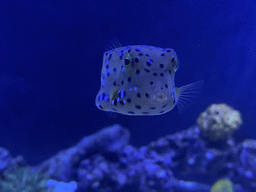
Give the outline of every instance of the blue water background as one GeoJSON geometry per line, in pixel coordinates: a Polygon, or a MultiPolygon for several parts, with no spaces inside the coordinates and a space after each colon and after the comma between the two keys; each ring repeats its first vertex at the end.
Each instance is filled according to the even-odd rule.
{"type": "Polygon", "coordinates": [[[256,3],[252,0],[237,1],[223,0],[212,1],[208,0],[157,0],[147,1],[131,0],[127,1],[109,0],[78,1],[42,0],[0,0],[0,146],[8,149],[13,156],[23,155],[29,164],[36,164],[50,157],[59,151],[74,145],[83,137],[94,133],[106,126],[118,123],[129,129],[131,133],[131,143],[137,147],[145,145],[158,138],[187,128],[195,124],[199,114],[212,103],[225,103],[241,111],[244,123],[240,130],[234,136],[239,140],[246,138],[256,138],[255,126],[256,122],[256,26],[256,3]],[[175,48],[180,61],[180,67],[176,75],[176,83],[177,87],[201,80],[205,80],[205,85],[202,95],[195,105],[183,114],[179,114],[177,109],[161,116],[137,117],[120,115],[116,118],[111,118],[95,106],[94,99],[100,87],[100,77],[103,55],[106,43],[112,38],[118,38],[122,45],[132,45],[137,44],[159,46],[165,48],[175,48]]]}

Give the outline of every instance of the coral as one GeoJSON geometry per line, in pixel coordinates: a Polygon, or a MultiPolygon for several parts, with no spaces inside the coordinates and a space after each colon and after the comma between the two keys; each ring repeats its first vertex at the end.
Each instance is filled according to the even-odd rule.
{"type": "Polygon", "coordinates": [[[62,151],[57,154],[51,158],[44,162],[39,166],[33,169],[45,172],[53,179],[61,181],[68,182],[72,181],[75,177],[76,172],[75,168],[82,160],[87,158],[94,154],[99,154],[106,153],[113,154],[123,149],[125,145],[129,142],[130,134],[128,130],[124,129],[118,125],[114,125],[108,129],[104,129],[98,132],[83,139],[76,145],[67,150],[62,151]]]}
{"type": "Polygon", "coordinates": [[[226,176],[232,172],[232,165],[235,164],[235,152],[231,149],[235,147],[232,143],[223,151],[215,149],[208,149],[205,141],[200,138],[200,130],[196,126],[172,135],[168,135],[140,148],[134,147],[128,144],[128,138],[129,134],[127,130],[118,125],[114,125],[82,140],[83,145],[83,150],[81,150],[81,142],[70,149],[61,152],[52,158],[51,161],[48,160],[37,167],[38,170],[44,171],[52,173],[52,170],[56,170],[52,176],[59,178],[65,178],[70,181],[75,180],[78,185],[78,191],[147,191],[188,191],[189,188],[193,191],[209,192],[210,188],[207,184],[203,184],[202,178],[212,177],[221,173],[221,176],[226,176]],[[65,175],[58,171],[66,168],[73,174],[65,175]],[[183,181],[179,179],[185,175],[188,180],[183,181]],[[52,164],[49,162],[58,162],[58,164],[52,164]],[[197,178],[193,177],[196,174],[200,176],[197,178]],[[65,161],[65,166],[60,163],[65,161]]]}
{"type": "Polygon", "coordinates": [[[174,181],[169,184],[168,188],[173,189],[175,189],[172,191],[184,192],[182,191],[187,192],[209,192],[210,190],[210,186],[209,186],[205,184],[200,183],[193,181],[174,180],[174,181]]]}
{"type": "Polygon", "coordinates": [[[42,174],[38,172],[31,172],[30,167],[23,167],[19,168],[17,165],[14,170],[15,171],[4,171],[4,179],[1,179],[0,184],[0,186],[1,192],[15,192],[13,191],[26,192],[32,191],[35,192],[44,192],[47,190],[45,184],[46,186],[46,183],[49,178],[46,174],[42,174]]]}
{"type": "Polygon", "coordinates": [[[251,139],[248,139],[239,144],[237,148],[239,158],[239,162],[237,166],[238,175],[236,179],[237,182],[241,183],[246,186],[249,190],[250,191],[256,191],[256,185],[255,187],[256,179],[256,166],[255,168],[256,160],[256,141],[251,139]]]}
{"type": "Polygon", "coordinates": [[[233,183],[228,179],[219,179],[212,187],[210,192],[234,192],[233,185],[233,183]]]}
{"type": "Polygon", "coordinates": [[[224,148],[217,148],[202,137],[198,126],[194,126],[186,130],[181,131],[171,135],[167,135],[141,148],[137,148],[129,144],[129,131],[119,125],[116,125],[106,128],[96,133],[81,140],[78,144],[60,152],[48,160],[33,168],[31,170],[47,173],[52,180],[48,181],[46,187],[60,192],[65,187],[69,186],[70,188],[65,190],[73,190],[77,187],[76,192],[81,192],[85,191],[90,192],[97,191],[106,192],[113,191],[118,192],[125,191],[156,192],[154,191],[171,192],[184,192],[188,191],[205,192],[209,192],[211,188],[209,184],[220,178],[230,178],[234,184],[234,191],[241,192],[256,191],[254,174],[256,175],[255,163],[256,161],[256,140],[247,140],[240,144],[235,143],[230,136],[224,148]]]}
{"type": "Polygon", "coordinates": [[[9,151],[1,147],[0,148],[0,171],[2,171],[8,168],[12,163],[12,157],[10,155],[9,151]]]}
{"type": "Polygon", "coordinates": [[[17,166],[23,167],[27,165],[26,162],[22,156],[18,156],[14,158],[10,155],[10,153],[7,149],[0,147],[0,172],[2,172],[6,170],[12,170],[14,167],[15,166],[19,165],[17,166]]]}
{"type": "Polygon", "coordinates": [[[213,104],[207,108],[203,113],[201,113],[197,120],[197,123],[203,136],[211,141],[226,140],[233,132],[237,130],[242,123],[242,119],[239,111],[234,110],[233,108],[228,106],[225,104],[213,104]]]}
{"type": "Polygon", "coordinates": [[[72,181],[68,183],[63,182],[59,182],[55,180],[50,179],[46,184],[46,187],[50,189],[51,191],[52,192],[75,192],[77,189],[77,185],[75,181],[72,181]]]}

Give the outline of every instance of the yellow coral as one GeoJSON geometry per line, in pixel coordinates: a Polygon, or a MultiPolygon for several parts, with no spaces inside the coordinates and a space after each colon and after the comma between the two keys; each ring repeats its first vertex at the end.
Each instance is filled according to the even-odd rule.
{"type": "Polygon", "coordinates": [[[213,104],[207,108],[203,113],[201,113],[197,120],[197,123],[202,133],[202,135],[209,139],[214,141],[226,139],[236,130],[237,130],[242,123],[242,120],[240,112],[225,104],[213,104]]]}
{"type": "Polygon", "coordinates": [[[219,179],[212,187],[210,192],[234,192],[233,185],[233,183],[228,179],[219,179]]]}

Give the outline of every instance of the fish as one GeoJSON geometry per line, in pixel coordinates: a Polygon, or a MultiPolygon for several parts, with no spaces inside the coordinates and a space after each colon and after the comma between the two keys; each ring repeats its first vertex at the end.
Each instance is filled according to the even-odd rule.
{"type": "Polygon", "coordinates": [[[110,50],[103,53],[103,61],[101,73],[101,82],[100,89],[96,97],[95,103],[99,110],[127,115],[137,115],[135,116],[146,115],[150,116],[155,115],[161,115],[170,111],[177,105],[180,112],[182,112],[186,105],[196,96],[200,93],[204,83],[203,80],[180,87],[179,88],[175,87],[175,76],[180,64],[179,60],[174,49],[143,45],[131,45],[122,47],[119,42],[114,44],[118,46],[110,47],[110,50]]]}

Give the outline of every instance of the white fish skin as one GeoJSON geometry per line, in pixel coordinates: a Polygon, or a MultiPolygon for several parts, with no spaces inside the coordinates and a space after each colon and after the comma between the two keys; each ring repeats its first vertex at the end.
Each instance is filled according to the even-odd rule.
{"type": "Polygon", "coordinates": [[[116,48],[106,52],[103,55],[103,64],[101,74],[101,86],[95,100],[96,106],[100,109],[106,111],[114,112],[126,115],[160,115],[171,111],[178,102],[179,110],[181,110],[189,100],[190,92],[193,97],[199,93],[203,85],[203,80],[180,88],[175,88],[174,76],[179,67],[179,62],[176,53],[173,49],[169,48],[164,49],[159,47],[140,45],[129,46],[116,48]]]}

